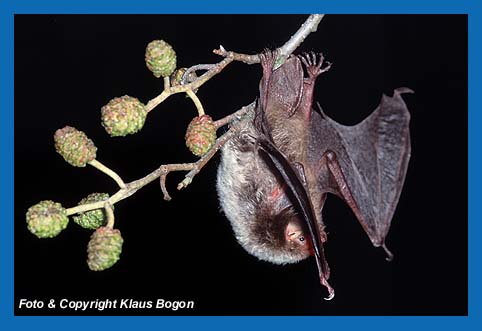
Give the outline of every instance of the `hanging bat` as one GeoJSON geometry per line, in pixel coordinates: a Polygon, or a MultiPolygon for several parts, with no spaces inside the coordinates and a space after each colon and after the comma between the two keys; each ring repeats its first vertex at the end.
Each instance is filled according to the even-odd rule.
{"type": "Polygon", "coordinates": [[[392,97],[383,96],[380,104],[372,114],[356,126],[344,126],[329,118],[320,109],[320,113],[313,110],[312,101],[315,79],[323,72],[329,69],[330,64],[323,67],[323,55],[290,56],[278,69],[273,69],[276,57],[276,52],[266,52],[260,55],[263,74],[260,84],[260,94],[255,111],[238,132],[223,148],[217,179],[217,188],[221,206],[225,214],[230,221],[236,238],[246,251],[260,259],[277,264],[295,263],[314,254],[321,282],[328,292],[327,300],[334,298],[334,291],[328,282],[330,271],[323,249],[327,236],[322,218],[322,210],[328,193],[336,195],[344,200],[352,210],[375,247],[382,247],[387,253],[387,260],[391,260],[392,254],[385,245],[385,240],[403,185],[410,156],[409,113],[400,94],[413,92],[407,88],[396,88],[392,97]],[[308,76],[304,77],[303,65],[308,76]]]}

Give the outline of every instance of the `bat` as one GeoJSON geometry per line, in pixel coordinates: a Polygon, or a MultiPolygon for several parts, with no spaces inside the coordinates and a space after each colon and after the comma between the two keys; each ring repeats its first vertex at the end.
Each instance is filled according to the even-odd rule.
{"type": "Polygon", "coordinates": [[[407,88],[397,88],[391,97],[383,95],[380,104],[365,120],[354,126],[344,126],[325,115],[321,109],[317,112],[312,108],[314,85],[318,76],[329,69],[331,64],[324,65],[324,57],[313,53],[290,57],[279,67],[274,69],[276,53],[268,51],[260,55],[263,74],[259,87],[260,94],[255,111],[251,113],[238,132],[223,146],[217,176],[217,189],[221,207],[232,226],[235,237],[246,251],[257,258],[277,264],[295,263],[314,255],[321,283],[328,291],[327,300],[333,299],[335,292],[329,283],[330,269],[323,250],[327,239],[322,212],[328,193],[338,196],[350,207],[374,246],[384,248],[388,261],[394,257],[386,246],[385,241],[404,183],[411,150],[409,128],[410,115],[401,94],[414,92],[407,88]]]}

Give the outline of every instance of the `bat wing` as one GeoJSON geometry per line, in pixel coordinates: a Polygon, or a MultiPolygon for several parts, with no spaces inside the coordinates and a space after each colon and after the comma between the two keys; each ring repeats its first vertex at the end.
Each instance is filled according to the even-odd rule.
{"type": "Polygon", "coordinates": [[[315,253],[315,259],[319,274],[321,284],[327,288],[329,295],[325,300],[331,300],[334,296],[335,292],[328,282],[330,270],[324,253],[322,241],[316,225],[316,218],[311,201],[305,187],[301,182],[295,170],[290,163],[278,149],[267,139],[261,138],[257,140],[258,151],[271,169],[282,178],[291,194],[290,195],[293,199],[294,204],[302,215],[313,242],[313,246],[315,253]]]}
{"type": "Polygon", "coordinates": [[[262,62],[264,72],[262,81],[260,83],[260,93],[262,109],[269,112],[272,109],[285,109],[290,116],[300,104],[303,91],[303,69],[299,59],[293,56],[287,59],[285,63],[280,67],[273,71],[272,70],[277,53],[264,53],[262,62]]]}
{"type": "Polygon", "coordinates": [[[383,96],[380,104],[372,114],[360,123],[354,126],[344,126],[329,118],[325,115],[313,117],[309,153],[310,163],[315,166],[319,174],[318,179],[322,191],[333,193],[344,199],[353,211],[374,245],[384,247],[391,259],[391,254],[386,248],[384,243],[404,182],[411,150],[410,144],[409,127],[410,114],[400,94],[414,92],[407,88],[399,88],[394,91],[393,97],[383,96]]]}

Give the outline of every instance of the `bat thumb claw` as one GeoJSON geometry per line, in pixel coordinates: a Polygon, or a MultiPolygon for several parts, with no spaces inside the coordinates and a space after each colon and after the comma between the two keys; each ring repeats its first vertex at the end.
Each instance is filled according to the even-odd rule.
{"type": "Polygon", "coordinates": [[[382,247],[387,255],[386,260],[386,261],[390,262],[392,261],[394,257],[393,253],[389,250],[385,244],[386,243],[383,243],[382,247]]]}
{"type": "Polygon", "coordinates": [[[400,87],[394,90],[394,94],[398,94],[396,95],[407,93],[416,93],[413,90],[407,87],[400,87]]]}
{"type": "Polygon", "coordinates": [[[330,285],[325,278],[322,278],[321,280],[321,284],[326,287],[326,288],[328,292],[328,297],[325,297],[324,300],[329,301],[333,299],[335,295],[335,291],[334,290],[330,285]]]}

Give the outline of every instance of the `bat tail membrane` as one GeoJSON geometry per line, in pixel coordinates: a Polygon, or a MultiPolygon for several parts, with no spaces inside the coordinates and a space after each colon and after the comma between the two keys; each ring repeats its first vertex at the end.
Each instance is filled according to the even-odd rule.
{"type": "MultiPolygon", "coordinates": [[[[354,126],[341,125],[324,114],[319,119],[319,123],[314,124],[312,136],[313,143],[318,145],[317,154],[321,153],[326,156],[333,152],[336,157],[332,163],[328,162],[328,172],[320,172],[320,187],[328,192],[335,192],[346,201],[353,211],[371,240],[374,246],[384,248],[390,260],[393,256],[384,243],[389,230],[392,218],[400,196],[406,174],[411,151],[409,131],[410,114],[401,95],[405,93],[414,93],[410,88],[403,87],[395,90],[392,97],[383,95],[380,103],[373,113],[360,123],[354,126]]],[[[324,164],[321,156],[311,156],[312,161],[324,164]]]]}

